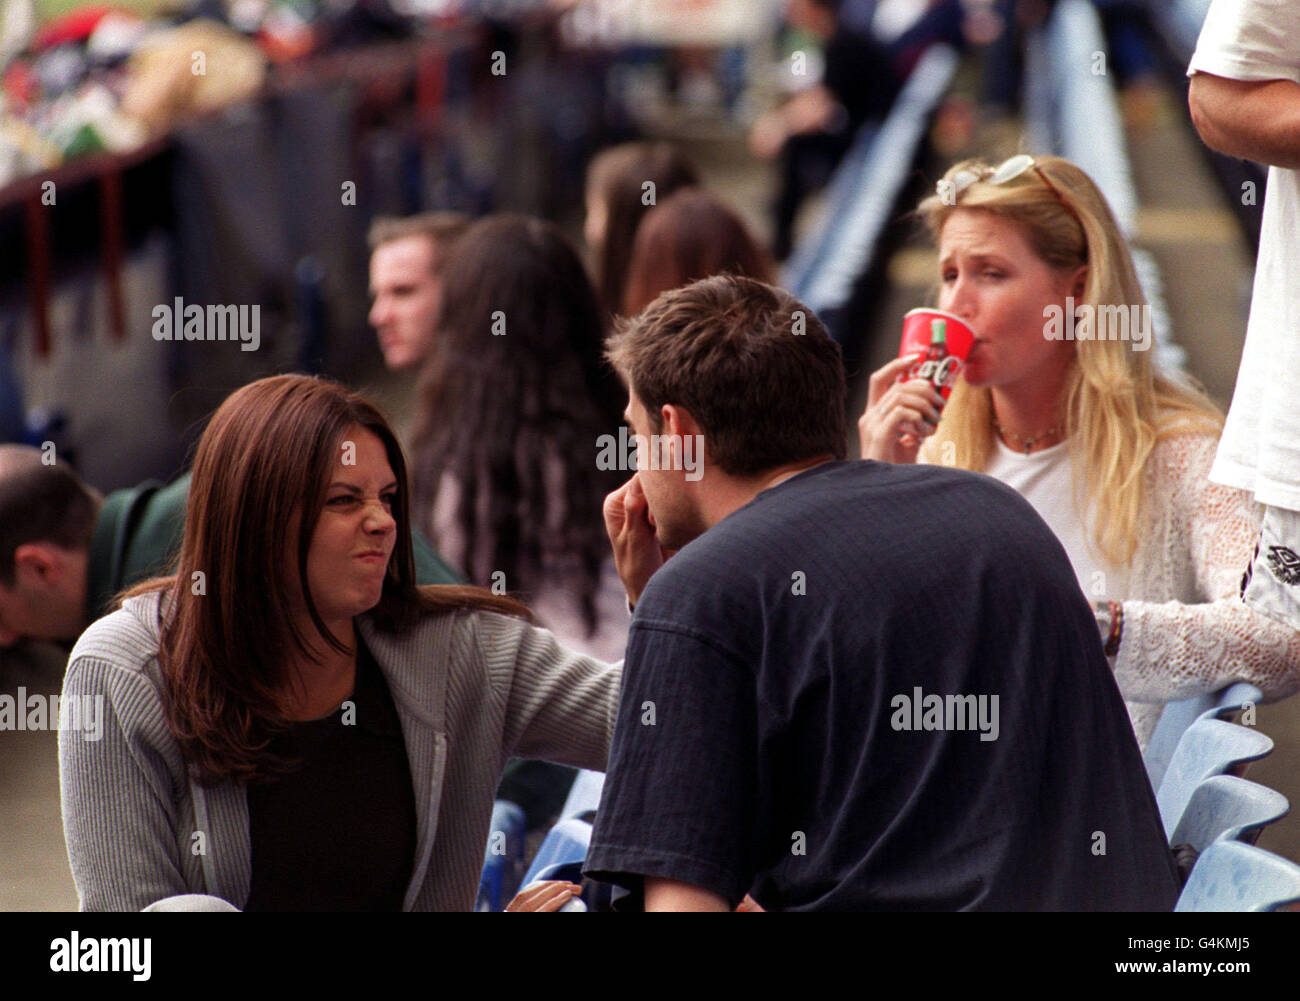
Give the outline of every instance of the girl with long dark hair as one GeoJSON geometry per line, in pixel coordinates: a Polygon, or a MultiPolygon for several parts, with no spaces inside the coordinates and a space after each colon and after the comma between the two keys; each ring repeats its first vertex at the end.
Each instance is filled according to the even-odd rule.
{"type": "Polygon", "coordinates": [[[621,385],[602,359],[605,318],[577,253],[553,223],[505,213],[482,220],[463,236],[445,276],[438,340],[422,376],[419,413],[413,447],[417,523],[471,582],[517,595],[569,645],[607,660],[621,658],[627,623],[623,588],[614,570],[602,514],[603,498],[622,484],[627,474],[598,462],[602,437],[618,431],[624,399],[621,385]]]}

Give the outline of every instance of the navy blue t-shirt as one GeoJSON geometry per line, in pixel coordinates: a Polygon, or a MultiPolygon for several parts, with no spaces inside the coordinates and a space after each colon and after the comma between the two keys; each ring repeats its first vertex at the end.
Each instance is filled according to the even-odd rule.
{"type": "Polygon", "coordinates": [[[935,467],[855,462],[820,465],[770,488],[682,549],[650,580],[631,622],[621,702],[607,778],[585,872],[638,890],[645,874],[694,883],[737,903],[748,890],[767,909],[1172,909],[1177,878],[1128,716],[1101,647],[1095,620],[1060,543],[1023,498],[988,476],[935,467]]]}

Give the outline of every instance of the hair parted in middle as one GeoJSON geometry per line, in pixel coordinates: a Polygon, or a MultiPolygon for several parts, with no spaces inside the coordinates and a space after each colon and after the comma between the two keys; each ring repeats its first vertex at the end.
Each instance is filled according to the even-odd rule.
{"type": "Polygon", "coordinates": [[[413,444],[417,523],[435,537],[433,515],[445,474],[461,488],[455,523],[468,545],[464,570],[471,580],[486,583],[495,572],[503,573],[511,591],[529,598],[561,577],[574,584],[588,630],[596,629],[595,601],[602,567],[610,555],[602,512],[604,497],[621,483],[621,473],[598,469],[594,459],[597,439],[619,426],[623,391],[602,357],[606,320],[580,257],[559,228],[549,221],[503,212],[478,221],[461,239],[445,277],[438,338],[421,374],[419,414],[413,444]]]}
{"type": "Polygon", "coordinates": [[[846,454],[846,381],[841,351],[814,312],[784,290],[745,276],[723,275],[703,279],[661,295],[636,317],[621,320],[607,344],[607,357],[642,403],[656,432],[662,426],[661,407],[667,403],[685,408],[701,426],[708,460],[727,474],[742,477],[754,476],[777,467],[826,455],[842,460],[846,454]]]}
{"type": "MultiPolygon", "coordinates": [[[[1157,442],[1170,435],[1192,431],[1220,432],[1223,414],[1192,381],[1179,381],[1157,370],[1148,350],[1134,350],[1130,342],[1116,339],[1077,340],[1064,395],[1064,431],[1070,446],[1076,485],[1085,485],[1098,506],[1094,541],[1102,554],[1118,566],[1127,563],[1135,552],[1143,498],[1143,468],[1157,442]]],[[[1004,183],[995,183],[991,166],[975,159],[957,163],[946,172],[938,190],[960,191],[956,198],[935,194],[922,201],[916,211],[937,243],[953,212],[982,211],[1015,223],[1036,255],[1053,270],[1070,271],[1087,266],[1084,291],[1076,306],[1091,306],[1093,315],[1103,315],[1100,308],[1148,306],[1126,240],[1103,194],[1085,172],[1063,157],[1034,157],[1033,167],[1004,183]],[[976,178],[968,184],[957,183],[962,173],[976,178]]],[[[924,443],[921,456],[931,461],[951,442],[957,467],[983,472],[994,452],[992,397],[987,387],[973,388],[959,377],[935,433],[924,443]]]]}
{"type": "Polygon", "coordinates": [[[697,185],[699,180],[695,167],[671,144],[663,142],[630,142],[603,150],[594,157],[589,168],[587,185],[588,197],[603,206],[605,213],[604,241],[595,250],[595,280],[598,293],[608,313],[614,315],[622,308],[632,247],[638,227],[650,208],[680,188],[697,185]],[[647,193],[652,193],[653,201],[646,202],[647,193]]]}
{"type": "Polygon", "coordinates": [[[378,604],[370,613],[377,628],[391,633],[409,628],[424,614],[479,608],[528,617],[525,607],[478,587],[416,587],[406,466],[398,440],[381,413],[363,398],[324,378],[285,374],[258,380],[233,392],[212,416],[198,443],[192,470],[183,539],[174,576],[146,581],[126,591],[123,597],[162,590],[159,662],[165,679],[165,717],[196,777],[202,784],[267,777],[285,765],[265,754],[266,743],[284,724],[278,699],[289,683],[293,663],[301,658],[317,659],[326,647],[342,649],[321,618],[307,580],[307,558],[332,472],[342,460],[344,443],[357,426],[379,437],[398,485],[391,509],[397,536],[378,604]],[[303,602],[316,635],[304,635],[293,612],[303,602]]]}

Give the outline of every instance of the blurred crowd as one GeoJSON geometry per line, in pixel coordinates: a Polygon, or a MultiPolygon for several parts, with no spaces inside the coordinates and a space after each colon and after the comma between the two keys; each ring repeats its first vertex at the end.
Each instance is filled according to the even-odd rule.
{"type": "MultiPolygon", "coordinates": [[[[368,324],[410,407],[387,417],[342,381],[295,373],[249,381],[221,403],[182,478],[107,495],[35,446],[0,445],[0,643],[72,643],[64,703],[100,701],[116,724],[102,742],[59,735],[65,838],[83,908],[205,907],[253,910],[472,908],[494,800],[516,803],[537,838],[557,819],[579,768],[608,773],[585,855],[585,874],[648,909],[1171,909],[1183,883],[1143,757],[1165,705],[1249,682],[1269,701],[1300,691],[1300,419],[1287,395],[1300,302],[1295,235],[1300,209],[1300,3],[1214,3],[1190,68],[1194,125],[1210,146],[1271,165],[1257,278],[1237,392],[1227,416],[1187,374],[1162,369],[1138,334],[1149,307],[1126,236],[1094,177],[1048,151],[946,163],[914,209],[932,240],[936,294],[926,311],[928,360],[909,349],[871,375],[865,410],[850,416],[841,346],[781,282],[806,200],[827,183],[862,130],[880,127],[923,53],[936,44],[979,57],[984,116],[1016,114],[1023,38],[1053,13],[1046,0],[790,0],[765,30],[768,107],[715,98],[746,127],[749,153],[774,165],[770,231],[758,232],[677,144],[645,138],[602,146],[585,163],[580,243],[555,218],[439,206],[370,224],[368,324]],[[195,831],[210,835],[211,854],[188,851],[195,831]],[[603,445],[623,427],[633,454],[603,445]]],[[[125,152],[182,120],[258,94],[268,69],[321,50],[449,27],[463,6],[275,0],[201,4],[206,20],[85,7],[41,24],[25,0],[0,19],[0,185],[91,151],[125,152]]],[[[1136,115],[1157,71],[1142,4],[1096,0],[1116,75],[1136,115]]],[[[699,45],[671,57],[678,83],[725,77],[726,49],[699,45]]],[[[511,909],[559,910],[587,890],[566,878],[522,894],[511,909]]],[[[581,4],[543,5],[545,18],[574,18],[581,4]]]]}

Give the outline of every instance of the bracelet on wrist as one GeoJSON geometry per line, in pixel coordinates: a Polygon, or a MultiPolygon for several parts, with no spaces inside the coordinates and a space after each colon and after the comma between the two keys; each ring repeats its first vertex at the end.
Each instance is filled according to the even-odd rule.
{"type": "Polygon", "coordinates": [[[1122,602],[1112,600],[1108,604],[1110,619],[1110,630],[1104,646],[1104,652],[1109,658],[1117,655],[1122,636],[1124,615],[1122,602]]]}

